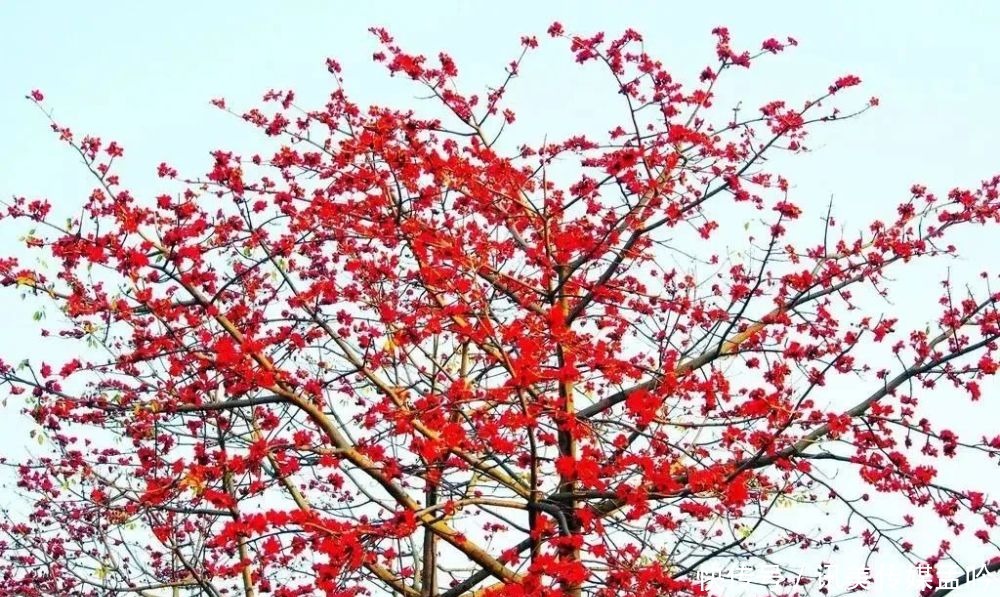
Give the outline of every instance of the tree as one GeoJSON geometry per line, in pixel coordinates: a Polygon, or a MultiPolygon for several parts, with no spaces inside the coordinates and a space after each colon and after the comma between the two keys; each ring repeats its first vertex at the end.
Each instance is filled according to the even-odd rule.
{"type": "MultiPolygon", "coordinates": [[[[114,172],[123,147],[51,122],[53,130],[81,156],[97,183],[76,218],[43,201],[16,198],[5,216],[35,226],[23,241],[54,264],[50,270],[11,257],[0,261],[0,278],[15,294],[56,307],[60,317],[42,320],[44,340],[73,340],[77,357],[65,362],[1,364],[6,389],[36,421],[47,453],[14,466],[28,512],[10,512],[0,528],[1,595],[547,595],[704,595],[706,573],[754,564],[776,575],[765,583],[775,595],[799,595],[822,584],[816,573],[788,576],[807,553],[825,562],[846,542],[891,553],[928,575],[921,594],[932,594],[951,543],[911,544],[915,513],[933,512],[963,541],[989,542],[999,505],[981,489],[939,482],[940,459],[1000,456],[1000,437],[964,438],[923,415],[922,399],[955,387],[976,403],[999,366],[1000,317],[989,271],[967,285],[942,282],[937,320],[911,328],[887,301],[897,271],[957,255],[951,239],[969,229],[1000,222],[1000,176],[939,196],[916,184],[896,209],[857,234],[836,227],[833,207],[804,204],[766,158],[804,153],[807,130],[857,116],[878,103],[874,98],[845,113],[833,105],[861,79],[844,75],[804,104],[775,100],[748,116],[712,105],[721,78],[797,43],[767,39],[755,53],[733,48],[726,28],[715,29],[716,59],[692,86],[678,83],[631,29],[616,39],[570,35],[554,23],[547,33],[566,42],[576,63],[604,71],[622,106],[619,125],[607,133],[515,146],[501,136],[516,124],[504,96],[538,40],[527,36],[500,85],[479,96],[461,91],[453,59],[408,54],[379,28],[377,60],[431,95],[439,116],[352,103],[333,59],[326,63],[337,84],[324,107],[300,109],[292,91],[271,91],[263,98],[276,107],[233,112],[277,142],[277,149],[248,157],[219,149],[205,177],[185,179],[166,163],[157,172],[171,191],[151,199],[131,195],[114,172]],[[822,522],[790,518],[781,510],[810,512],[822,505],[839,517],[822,522]],[[719,239],[735,233],[747,250],[726,255],[719,239]]],[[[51,118],[40,91],[28,96],[51,118]]]]}

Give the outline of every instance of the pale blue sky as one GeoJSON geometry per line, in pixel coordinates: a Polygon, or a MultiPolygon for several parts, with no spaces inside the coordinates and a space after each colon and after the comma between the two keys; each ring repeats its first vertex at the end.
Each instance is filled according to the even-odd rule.
{"type": "MultiPolygon", "coordinates": [[[[744,98],[747,110],[775,97],[801,101],[847,72],[862,76],[864,89],[846,98],[844,106],[861,105],[871,94],[881,97],[882,106],[859,119],[826,130],[812,144],[817,152],[797,159],[788,171],[800,201],[824,202],[833,194],[842,217],[859,226],[872,217],[888,214],[913,182],[920,182],[942,191],[955,184],[970,185],[999,171],[1000,52],[995,44],[1000,28],[1000,3],[988,1],[680,2],[509,1],[505,2],[279,2],[245,1],[101,2],[6,0],[0,2],[0,195],[48,196],[59,214],[69,215],[92,187],[77,158],[49,133],[44,118],[23,96],[34,87],[44,91],[57,119],[78,131],[118,140],[126,147],[125,184],[143,194],[156,192],[155,165],[166,160],[191,175],[208,167],[208,151],[219,147],[249,152],[260,147],[256,131],[208,106],[211,98],[224,95],[236,106],[254,105],[266,89],[294,87],[307,105],[319,102],[332,86],[323,61],[329,55],[343,62],[347,87],[358,101],[411,106],[420,90],[389,78],[369,59],[376,46],[368,26],[384,25],[410,50],[431,53],[450,51],[472,87],[500,80],[504,64],[517,53],[520,34],[543,34],[551,21],[560,19],[570,32],[615,31],[631,26],[645,34],[648,49],[688,80],[712,59],[712,26],[729,25],[737,45],[757,46],[765,37],[794,35],[802,45],[725,84],[720,102],[744,98]]],[[[513,95],[521,120],[518,135],[536,138],[596,130],[613,98],[606,83],[575,68],[564,52],[545,49],[528,62],[513,95]]],[[[15,361],[39,352],[28,308],[7,293],[0,295],[6,333],[0,336],[0,358],[15,361]]],[[[985,236],[967,239],[969,258],[960,266],[969,273],[989,267],[1000,242],[985,236]]],[[[21,442],[9,434],[26,428],[7,417],[0,423],[3,452],[21,442]]],[[[12,251],[14,229],[1,225],[0,252],[12,251]]],[[[927,279],[908,281],[915,291],[927,291],[927,279]]]]}
{"type": "MultiPolygon", "coordinates": [[[[29,89],[42,88],[59,118],[77,129],[119,139],[128,151],[128,167],[144,180],[151,167],[163,159],[203,169],[206,151],[221,145],[253,147],[252,132],[209,107],[206,100],[222,94],[245,107],[269,87],[295,87],[307,98],[319,98],[330,86],[322,59],[334,55],[345,64],[348,87],[363,100],[410,103],[414,89],[391,83],[369,59],[375,45],[366,27],[380,23],[394,32],[403,45],[428,52],[450,50],[472,82],[496,81],[523,32],[542,32],[553,19],[562,20],[570,31],[641,29],[651,48],[680,73],[693,73],[711,58],[710,28],[721,23],[731,27],[737,43],[755,44],[767,36],[793,35],[803,43],[793,52],[770,61],[758,72],[737,80],[747,88],[733,89],[732,97],[801,99],[846,71],[857,73],[866,81],[863,93],[881,96],[882,108],[829,134],[822,155],[797,166],[795,181],[823,194],[836,193],[840,201],[868,200],[905,189],[917,176],[927,184],[971,183],[997,167],[994,144],[1000,130],[995,111],[1000,91],[1000,51],[992,44],[1000,25],[1000,4],[988,1],[697,2],[267,2],[257,1],[97,2],[5,0],[0,9],[0,194],[46,194],[56,201],[72,201],[84,177],[46,129],[43,119],[22,97],[29,89]]],[[[527,67],[519,88],[536,93],[541,110],[522,113],[527,131],[549,133],[586,128],[592,106],[569,84],[580,75],[557,51],[541,52],[527,67]]]]}

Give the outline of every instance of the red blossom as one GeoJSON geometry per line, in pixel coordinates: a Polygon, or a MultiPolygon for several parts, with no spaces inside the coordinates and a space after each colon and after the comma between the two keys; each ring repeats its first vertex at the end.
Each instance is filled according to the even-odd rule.
{"type": "Polygon", "coordinates": [[[861,84],[861,79],[854,75],[847,75],[837,79],[829,88],[829,93],[834,94],[843,89],[855,86],[861,84]]]}

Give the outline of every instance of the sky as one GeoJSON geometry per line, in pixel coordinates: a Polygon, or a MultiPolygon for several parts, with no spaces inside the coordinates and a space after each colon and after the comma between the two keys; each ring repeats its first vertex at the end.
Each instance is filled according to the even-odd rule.
{"type": "MultiPolygon", "coordinates": [[[[813,153],[796,159],[787,172],[800,199],[824,203],[832,197],[840,217],[859,226],[874,217],[887,216],[917,181],[942,192],[955,185],[971,185],[999,171],[997,101],[1000,96],[1000,53],[993,44],[1000,27],[1000,3],[986,1],[672,2],[514,1],[500,2],[403,2],[235,1],[148,3],[147,2],[0,1],[0,196],[46,197],[69,216],[92,186],[77,157],[48,131],[45,117],[23,96],[34,88],[43,91],[56,119],[81,134],[94,133],[125,146],[124,183],[141,194],[156,192],[155,166],[163,160],[192,175],[209,167],[208,152],[216,148],[253,149],[260,146],[256,131],[211,107],[208,100],[224,95],[234,106],[253,106],[268,88],[295,88],[305,104],[318,103],[333,86],[323,61],[330,56],[342,62],[347,89],[358,102],[420,107],[418,92],[370,61],[377,44],[367,27],[384,25],[405,49],[432,54],[442,49],[454,56],[470,89],[501,81],[505,64],[518,53],[521,34],[543,34],[556,19],[572,32],[640,30],[648,49],[687,81],[713,59],[712,27],[727,25],[737,46],[756,47],[766,37],[794,36],[801,45],[728,82],[719,102],[742,100],[751,109],[777,97],[802,101],[848,72],[862,77],[863,87],[843,101],[860,106],[874,94],[881,106],[857,119],[826,129],[812,143],[813,153]]],[[[581,70],[543,39],[543,48],[528,61],[511,97],[519,111],[518,134],[534,140],[593,130],[613,101],[606,81],[581,70]]],[[[32,337],[31,308],[9,293],[0,295],[6,333],[0,337],[0,357],[13,362],[43,352],[32,337]]],[[[952,268],[970,274],[989,266],[1000,245],[995,237],[970,235],[962,248],[968,256],[952,268]]],[[[17,449],[28,429],[9,407],[0,423],[0,447],[17,449]]],[[[0,222],[0,254],[14,251],[19,230],[0,222]]],[[[915,293],[929,293],[926,278],[901,280],[915,293]]]]}

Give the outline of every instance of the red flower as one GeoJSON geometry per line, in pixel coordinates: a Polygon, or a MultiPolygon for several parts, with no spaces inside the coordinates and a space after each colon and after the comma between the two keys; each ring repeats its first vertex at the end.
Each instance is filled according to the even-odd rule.
{"type": "Polygon", "coordinates": [[[766,40],[762,44],[762,50],[772,53],[777,53],[783,50],[785,46],[780,42],[777,39],[771,38],[766,40]]]}
{"type": "Polygon", "coordinates": [[[837,79],[828,89],[830,94],[834,94],[843,89],[855,86],[861,84],[861,79],[854,75],[847,75],[837,79]]]}
{"type": "Polygon", "coordinates": [[[230,366],[240,361],[240,357],[235,344],[229,336],[223,336],[215,343],[216,363],[220,366],[230,366]]]}

